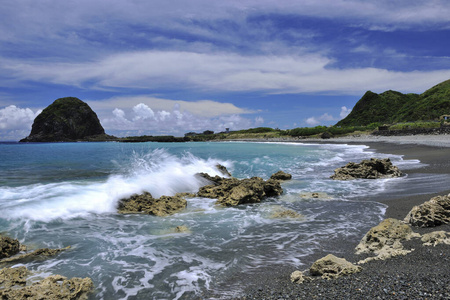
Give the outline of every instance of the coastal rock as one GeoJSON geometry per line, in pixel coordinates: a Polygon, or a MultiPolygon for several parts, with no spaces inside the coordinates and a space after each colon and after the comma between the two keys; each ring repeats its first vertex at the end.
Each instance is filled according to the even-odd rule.
{"type": "Polygon", "coordinates": [[[435,246],[439,244],[443,244],[450,245],[450,234],[449,232],[441,231],[437,231],[429,233],[423,235],[421,239],[421,242],[422,240],[424,246],[435,246]]]}
{"type": "Polygon", "coordinates": [[[421,227],[433,227],[441,225],[450,223],[450,195],[440,196],[434,197],[420,205],[414,206],[405,218],[404,221],[414,226],[421,227]]]}
{"type": "Polygon", "coordinates": [[[285,180],[290,180],[292,179],[292,175],[284,172],[280,170],[280,171],[277,172],[271,175],[270,179],[276,180],[287,181],[285,180]]]}
{"type": "Polygon", "coordinates": [[[151,194],[147,192],[143,192],[145,193],[139,195],[135,194],[128,198],[120,200],[118,206],[118,212],[123,214],[134,213],[138,213],[149,214],[157,216],[166,216],[171,215],[180,211],[186,208],[187,204],[186,200],[182,194],[177,194],[173,196],[162,196],[158,199],[153,198],[151,194]]]}
{"type": "Polygon", "coordinates": [[[310,274],[314,276],[321,276],[326,279],[336,278],[340,276],[344,276],[359,272],[363,269],[362,268],[353,264],[342,258],[339,258],[329,253],[328,255],[314,262],[310,269],[310,274]]]}
{"type": "Polygon", "coordinates": [[[304,193],[300,194],[300,197],[304,199],[319,199],[326,200],[331,199],[333,198],[326,193],[322,192],[312,192],[310,193],[304,193]]]}
{"type": "Polygon", "coordinates": [[[0,263],[15,262],[17,262],[26,259],[32,259],[46,257],[55,255],[63,251],[67,250],[71,248],[70,246],[64,248],[56,249],[43,248],[32,251],[32,252],[14,256],[7,258],[1,260],[0,263]]]}
{"type": "Polygon", "coordinates": [[[76,278],[69,279],[60,275],[56,275],[50,276],[40,281],[32,283],[31,285],[26,285],[29,272],[24,266],[17,268],[5,268],[0,271],[0,284],[3,288],[0,291],[0,299],[47,299],[51,300],[55,299],[87,299],[89,294],[93,289],[93,281],[89,278],[76,278]]]}
{"type": "Polygon", "coordinates": [[[5,236],[0,236],[0,259],[5,258],[7,258],[20,252],[20,244],[18,240],[17,239],[13,239],[9,237],[5,236]]]}
{"type": "Polygon", "coordinates": [[[98,117],[86,103],[77,98],[71,97],[57,99],[46,108],[35,118],[30,135],[20,142],[54,142],[63,141],[94,140],[104,140],[108,138],[104,130],[99,121],[98,117]]]}
{"type": "Polygon", "coordinates": [[[303,274],[303,272],[297,270],[292,273],[291,274],[290,278],[291,282],[295,283],[300,284],[306,281],[310,281],[311,279],[303,274]]]}
{"type": "Polygon", "coordinates": [[[279,181],[270,179],[266,181],[258,177],[254,177],[252,178],[240,180],[236,178],[225,178],[215,181],[215,184],[204,186],[199,189],[197,196],[201,197],[218,199],[216,203],[225,206],[233,206],[248,203],[257,203],[267,197],[277,196],[282,194],[282,189],[279,181]]]}
{"type": "Polygon", "coordinates": [[[232,176],[230,172],[228,171],[226,167],[220,164],[217,164],[216,167],[224,176],[230,177],[232,176]]]}
{"type": "Polygon", "coordinates": [[[305,217],[293,210],[281,207],[282,206],[274,206],[270,215],[270,218],[275,219],[302,219],[305,217]]]}
{"type": "Polygon", "coordinates": [[[404,240],[409,240],[414,237],[419,237],[420,235],[413,232],[409,226],[396,219],[390,218],[384,220],[378,225],[370,229],[362,239],[356,248],[356,254],[375,254],[377,257],[370,257],[358,263],[364,263],[372,260],[385,259],[399,255],[405,255],[413,250],[406,250],[401,242],[404,240]]]}
{"type": "Polygon", "coordinates": [[[175,229],[174,229],[176,233],[189,233],[191,232],[189,228],[188,227],[184,225],[180,225],[180,226],[175,227],[175,229]]]}
{"type": "Polygon", "coordinates": [[[335,169],[335,174],[330,177],[335,180],[341,180],[364,179],[369,179],[390,178],[402,176],[402,172],[397,167],[392,165],[392,163],[389,158],[383,159],[372,158],[369,160],[364,160],[360,163],[349,162],[346,166],[339,168],[335,169]]]}

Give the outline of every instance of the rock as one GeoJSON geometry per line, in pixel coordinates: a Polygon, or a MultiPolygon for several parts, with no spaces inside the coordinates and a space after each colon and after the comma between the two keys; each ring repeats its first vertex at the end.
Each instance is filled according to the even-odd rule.
{"type": "Polygon", "coordinates": [[[0,262],[2,263],[11,262],[15,262],[26,259],[35,258],[46,257],[55,255],[63,251],[67,250],[71,248],[70,246],[67,247],[59,249],[52,249],[46,248],[38,249],[29,253],[21,254],[23,255],[18,255],[11,257],[3,259],[0,262]]]}
{"type": "Polygon", "coordinates": [[[304,199],[321,199],[326,200],[331,199],[333,198],[326,193],[322,192],[313,192],[311,193],[304,193],[300,194],[300,197],[304,199]]]}
{"type": "Polygon", "coordinates": [[[423,227],[433,227],[441,225],[450,223],[450,195],[440,196],[434,197],[429,200],[418,206],[414,206],[405,218],[404,221],[414,226],[423,227]]]}
{"type": "Polygon", "coordinates": [[[305,218],[300,214],[293,210],[284,208],[279,206],[275,206],[273,209],[272,213],[270,214],[270,218],[275,219],[288,219],[286,218],[295,219],[301,219],[305,218]]]}
{"type": "Polygon", "coordinates": [[[30,285],[26,285],[27,277],[29,274],[28,270],[24,266],[17,268],[5,268],[0,271],[0,283],[4,288],[0,289],[0,299],[46,299],[50,300],[57,299],[87,299],[89,294],[93,289],[93,281],[89,278],[76,278],[69,279],[60,275],[56,275],[50,276],[40,281],[34,283],[30,285]]]}
{"type": "Polygon", "coordinates": [[[441,231],[436,231],[434,232],[428,233],[423,235],[421,239],[421,240],[425,246],[435,246],[439,244],[443,244],[450,245],[450,234],[449,232],[441,231]]]}
{"type": "Polygon", "coordinates": [[[187,202],[185,198],[181,194],[177,194],[173,196],[162,196],[158,199],[153,198],[151,194],[147,192],[143,192],[145,193],[139,195],[135,194],[128,198],[120,200],[118,206],[118,212],[123,214],[134,213],[138,213],[149,214],[157,216],[166,216],[171,215],[180,211],[186,208],[187,202]]]}
{"type": "Polygon", "coordinates": [[[232,177],[231,173],[228,171],[226,167],[220,164],[217,164],[216,167],[223,175],[230,177],[232,177]]]}
{"type": "Polygon", "coordinates": [[[421,236],[418,234],[413,232],[409,226],[396,219],[390,218],[384,220],[378,225],[370,229],[362,239],[356,248],[356,254],[374,254],[378,256],[374,257],[371,257],[361,261],[358,263],[363,263],[377,259],[385,259],[399,255],[405,255],[413,250],[406,250],[401,242],[404,240],[410,240],[411,238],[421,236]]]}
{"type": "Polygon", "coordinates": [[[180,226],[175,227],[175,232],[178,233],[189,233],[191,232],[189,228],[188,227],[184,225],[180,225],[180,226]]]}
{"type": "Polygon", "coordinates": [[[304,276],[303,272],[297,270],[297,271],[292,272],[290,278],[291,282],[295,283],[300,284],[306,281],[310,281],[310,278],[306,276],[304,276]]]}
{"type": "Polygon", "coordinates": [[[324,132],[319,136],[323,139],[329,139],[333,137],[333,135],[329,132],[325,131],[327,132],[324,132]]]}
{"type": "Polygon", "coordinates": [[[0,236],[0,259],[5,258],[7,258],[20,252],[20,244],[18,240],[17,239],[13,239],[9,237],[4,236],[0,236]]]}
{"type": "Polygon", "coordinates": [[[279,181],[268,179],[270,180],[265,181],[261,178],[257,177],[240,180],[236,178],[222,178],[211,185],[204,186],[199,189],[197,196],[200,197],[218,199],[216,203],[225,206],[233,206],[248,203],[258,203],[263,199],[267,197],[277,196],[282,194],[282,189],[279,181]]]}
{"type": "Polygon", "coordinates": [[[30,135],[20,141],[23,142],[51,142],[68,141],[91,140],[107,140],[115,137],[107,136],[97,116],[86,103],[77,98],[71,97],[57,99],[46,108],[35,118],[30,135]]]}
{"type": "Polygon", "coordinates": [[[292,175],[284,172],[280,170],[280,171],[277,172],[271,175],[270,179],[277,180],[285,181],[286,180],[290,180],[292,179],[292,175]]]}
{"type": "Polygon", "coordinates": [[[369,179],[390,178],[402,176],[402,172],[395,166],[393,166],[389,158],[383,159],[372,158],[369,160],[364,160],[360,163],[349,162],[346,166],[339,168],[335,169],[335,174],[330,177],[335,180],[341,180],[364,179],[369,179]]]}
{"type": "Polygon", "coordinates": [[[363,269],[362,268],[353,264],[342,258],[339,258],[329,253],[328,255],[314,262],[310,269],[310,274],[314,276],[321,276],[327,279],[335,278],[348,275],[359,272],[363,269]]]}

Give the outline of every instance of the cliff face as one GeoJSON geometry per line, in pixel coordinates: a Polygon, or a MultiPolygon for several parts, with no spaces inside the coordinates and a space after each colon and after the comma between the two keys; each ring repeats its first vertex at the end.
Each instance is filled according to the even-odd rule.
{"type": "Polygon", "coordinates": [[[68,97],[55,100],[51,105],[46,108],[35,118],[30,135],[26,138],[21,140],[21,142],[50,142],[87,140],[92,137],[106,134],[96,114],[86,103],[75,97],[68,97]]]}

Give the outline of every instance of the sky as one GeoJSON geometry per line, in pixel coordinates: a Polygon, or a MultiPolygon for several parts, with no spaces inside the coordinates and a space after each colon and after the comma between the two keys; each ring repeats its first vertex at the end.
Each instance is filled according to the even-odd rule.
{"type": "Polygon", "coordinates": [[[169,135],[182,136],[188,132],[236,130],[263,126],[284,129],[334,124],[346,116],[367,90],[379,93],[390,89],[406,93],[421,93],[435,85],[450,78],[450,0],[382,0],[256,0],[225,1],[203,0],[41,0],[3,0],[0,12],[0,140],[18,140],[29,135],[34,118],[57,98],[72,96],[85,101],[97,114],[106,133],[118,136],[147,135],[169,135]]]}

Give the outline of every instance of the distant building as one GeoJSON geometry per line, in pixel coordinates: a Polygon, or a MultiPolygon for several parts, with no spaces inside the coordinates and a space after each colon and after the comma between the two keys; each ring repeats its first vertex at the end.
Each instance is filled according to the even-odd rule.
{"type": "Polygon", "coordinates": [[[439,119],[441,120],[448,121],[450,120],[450,115],[441,115],[439,119]]]}

